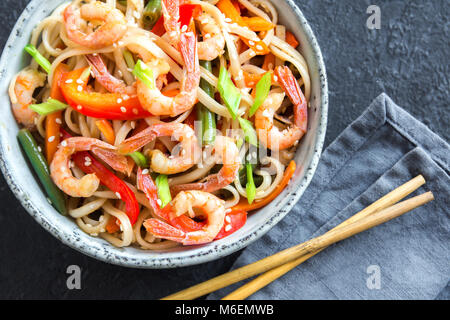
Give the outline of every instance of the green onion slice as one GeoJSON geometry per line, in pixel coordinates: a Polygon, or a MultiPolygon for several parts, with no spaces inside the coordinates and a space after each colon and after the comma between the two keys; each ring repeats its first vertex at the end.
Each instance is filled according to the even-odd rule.
{"type": "Polygon", "coordinates": [[[29,105],[29,108],[41,115],[47,115],[53,113],[57,111],[66,109],[68,106],[67,104],[63,103],[58,100],[51,98],[50,97],[47,101],[40,104],[33,104],[29,105]]]}
{"type": "Polygon", "coordinates": [[[130,153],[127,155],[130,156],[139,167],[144,168],[148,168],[148,162],[146,157],[141,152],[137,151],[130,153]]]}
{"type": "Polygon", "coordinates": [[[156,87],[154,81],[153,71],[141,60],[139,59],[136,64],[134,68],[132,73],[147,86],[151,89],[156,89],[156,87]]]}
{"type": "Polygon", "coordinates": [[[267,72],[258,82],[255,88],[255,97],[254,102],[251,108],[250,107],[249,116],[253,116],[258,109],[263,103],[266,99],[269,93],[271,86],[271,82],[272,76],[271,72],[267,72]]]}
{"type": "Polygon", "coordinates": [[[246,164],[247,178],[246,191],[248,202],[250,205],[252,203],[255,197],[256,193],[256,187],[253,178],[252,165],[249,163],[246,164]]]}
{"type": "Polygon", "coordinates": [[[128,68],[133,69],[135,66],[135,62],[132,54],[129,50],[125,49],[123,52],[123,55],[126,63],[128,67],[128,68]]]}
{"type": "Polygon", "coordinates": [[[241,128],[243,129],[244,133],[244,137],[247,142],[257,147],[258,145],[258,140],[256,131],[253,127],[252,123],[248,120],[247,120],[240,117],[238,118],[241,128]]]}
{"type": "Polygon", "coordinates": [[[155,184],[156,182],[158,198],[161,200],[161,208],[163,208],[172,200],[168,181],[168,177],[165,175],[159,175],[156,179],[155,184]]]}
{"type": "Polygon", "coordinates": [[[38,51],[36,47],[30,44],[29,44],[23,49],[28,53],[29,53],[44,70],[48,73],[50,72],[51,67],[51,63],[38,51]]]}
{"type": "Polygon", "coordinates": [[[239,91],[235,86],[232,81],[228,72],[224,66],[220,70],[218,82],[218,90],[222,99],[229,111],[233,119],[236,119],[238,110],[240,103],[241,99],[241,95],[239,91]]]}

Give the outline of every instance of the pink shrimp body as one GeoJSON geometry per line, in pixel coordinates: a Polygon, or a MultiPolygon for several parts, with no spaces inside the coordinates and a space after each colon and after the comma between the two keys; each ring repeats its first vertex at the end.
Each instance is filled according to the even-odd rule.
{"type": "MultiPolygon", "coordinates": [[[[90,197],[98,188],[100,182],[95,174],[88,174],[80,179],[76,179],[72,173],[69,165],[70,157],[74,152],[104,149],[108,151],[115,150],[115,147],[98,139],[83,137],[73,137],[62,141],[50,165],[50,171],[52,179],[59,188],[67,194],[73,197],[90,197]]],[[[105,161],[110,165],[114,166],[113,162],[116,158],[106,156],[101,159],[105,161]]]]}
{"type": "MultiPolygon", "coordinates": [[[[281,131],[278,127],[274,125],[274,115],[281,105],[285,95],[282,93],[271,93],[255,114],[255,125],[259,140],[268,148],[275,151],[278,150],[283,150],[293,146],[300,140],[306,131],[303,124],[294,123],[292,126],[281,131]]],[[[299,107],[294,106],[294,113],[302,112],[299,107]]]]}
{"type": "Polygon", "coordinates": [[[134,136],[123,141],[119,148],[119,153],[126,154],[137,150],[158,137],[169,136],[181,143],[181,150],[178,156],[167,156],[158,149],[151,150],[149,153],[151,169],[159,173],[166,174],[173,174],[186,171],[198,162],[201,152],[194,130],[188,125],[180,123],[160,123],[151,126],[134,136]]]}
{"type": "MultiPolygon", "coordinates": [[[[191,32],[186,33],[182,33],[180,39],[180,49],[185,67],[185,75],[182,81],[180,91],[175,97],[168,97],[162,94],[160,90],[155,86],[151,88],[138,79],[137,82],[137,91],[139,100],[144,109],[155,115],[166,115],[174,117],[192,108],[197,100],[197,90],[200,80],[200,74],[199,61],[197,55],[197,43],[195,34],[191,32]]],[[[153,72],[153,82],[161,75],[167,74],[170,68],[167,62],[161,59],[152,59],[147,65],[153,72]]]]}
{"type": "Polygon", "coordinates": [[[213,60],[223,53],[225,45],[225,39],[222,33],[220,28],[217,24],[214,18],[210,15],[206,13],[203,13],[196,18],[199,23],[199,28],[201,31],[203,37],[203,41],[198,43],[198,55],[200,60],[212,61],[213,60]]]}
{"type": "Polygon", "coordinates": [[[199,215],[206,216],[207,223],[201,230],[188,232],[176,228],[158,219],[148,219],[143,224],[146,229],[156,237],[179,242],[185,245],[194,245],[207,243],[213,241],[223,226],[225,217],[225,210],[224,201],[209,193],[201,191],[188,191],[181,192],[172,200],[173,208],[171,219],[178,217],[186,213],[192,218],[199,215]],[[194,212],[193,208],[201,209],[194,212]]]}
{"type": "Polygon", "coordinates": [[[35,70],[31,69],[23,69],[16,77],[14,88],[14,95],[10,94],[10,98],[12,103],[12,110],[15,117],[18,122],[29,128],[33,127],[38,116],[38,114],[27,107],[34,102],[33,93],[36,88],[44,86],[46,75],[35,70]]]}
{"type": "Polygon", "coordinates": [[[127,23],[125,17],[121,11],[106,4],[99,1],[94,1],[96,2],[83,4],[78,11],[74,5],[70,5],[65,9],[64,14],[65,29],[70,40],[82,46],[97,49],[109,46],[121,39],[127,29],[127,23]],[[104,23],[94,30],[90,25],[85,21],[101,21],[104,23]]]}
{"type": "Polygon", "coordinates": [[[171,191],[175,194],[181,191],[194,190],[200,190],[206,192],[214,192],[228,185],[234,181],[237,175],[240,165],[239,149],[231,138],[223,136],[217,136],[214,145],[214,155],[216,163],[221,163],[223,165],[219,172],[211,175],[207,177],[205,182],[172,186],[171,191]]]}

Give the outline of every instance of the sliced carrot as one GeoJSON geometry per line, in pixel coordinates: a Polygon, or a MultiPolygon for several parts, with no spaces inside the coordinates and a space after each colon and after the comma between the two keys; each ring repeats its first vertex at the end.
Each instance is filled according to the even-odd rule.
{"type": "MultiPolygon", "coordinates": [[[[245,27],[249,27],[242,17],[239,12],[231,1],[232,0],[220,0],[216,5],[223,14],[233,22],[238,24],[240,26],[245,27]]],[[[264,55],[269,53],[270,51],[267,46],[262,40],[256,41],[251,40],[241,37],[241,39],[246,43],[249,48],[253,49],[256,55],[264,55]]]]}
{"type": "Polygon", "coordinates": [[[116,217],[111,217],[107,223],[105,228],[107,232],[111,234],[119,231],[120,230],[120,226],[118,225],[118,221],[116,217]]]}
{"type": "MultiPolygon", "coordinates": [[[[45,146],[46,152],[46,156],[48,163],[51,163],[54,155],[57,150],[60,140],[60,128],[62,121],[62,111],[58,111],[50,114],[46,117],[46,141],[45,146]]],[[[60,87],[60,82],[64,74],[69,71],[68,65],[63,64],[59,64],[55,70],[52,83],[50,94],[51,98],[55,99],[62,102],[65,102],[64,96],[62,94],[60,87]]]]}
{"type": "Polygon", "coordinates": [[[286,42],[294,48],[297,48],[299,44],[299,43],[295,36],[290,31],[286,31],[286,42]]]}
{"type": "MultiPolygon", "coordinates": [[[[244,71],[243,72],[244,79],[246,86],[246,87],[251,88],[256,86],[256,85],[259,81],[264,75],[266,73],[257,74],[251,73],[244,71]]],[[[274,74],[272,74],[272,84],[276,84],[277,81],[274,80],[274,74]]]]}
{"type": "Polygon", "coordinates": [[[275,64],[275,55],[271,53],[265,55],[263,65],[262,64],[262,69],[267,70],[265,71],[274,70],[275,64]]]}
{"type": "Polygon", "coordinates": [[[274,24],[261,17],[242,17],[243,20],[251,30],[256,32],[267,31],[272,30],[275,26],[274,24]]]}
{"type": "Polygon", "coordinates": [[[259,201],[255,201],[251,204],[248,203],[247,199],[241,199],[238,204],[231,208],[233,210],[239,210],[250,211],[258,209],[265,206],[276,198],[288,184],[296,169],[296,165],[294,161],[291,161],[286,169],[283,177],[281,181],[271,194],[264,198],[259,201]]]}
{"type": "Polygon", "coordinates": [[[237,11],[238,11],[239,15],[241,15],[241,10],[240,3],[237,1],[232,1],[233,4],[237,11]]]}
{"type": "Polygon", "coordinates": [[[114,145],[115,141],[115,133],[113,128],[111,124],[108,120],[97,120],[95,123],[98,128],[105,138],[106,142],[107,142],[112,145],[114,145]]]}

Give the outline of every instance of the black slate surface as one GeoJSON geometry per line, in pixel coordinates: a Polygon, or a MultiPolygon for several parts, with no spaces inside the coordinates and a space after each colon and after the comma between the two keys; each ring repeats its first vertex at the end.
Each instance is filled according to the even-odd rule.
{"type": "MultiPolygon", "coordinates": [[[[449,124],[449,67],[450,11],[448,1],[442,0],[425,1],[373,0],[305,0],[297,2],[315,32],[321,47],[328,73],[330,101],[326,146],[382,92],[386,92],[400,105],[448,141],[450,136],[449,124]],[[381,30],[369,30],[366,26],[367,15],[366,10],[371,3],[381,7],[381,30]]],[[[85,256],[62,244],[41,228],[22,208],[1,176],[0,181],[0,200],[3,206],[0,216],[0,233],[2,237],[0,244],[0,298],[7,299],[36,298],[60,298],[155,299],[207,279],[227,270],[238,253],[222,259],[198,266],[167,270],[143,270],[129,269],[106,264],[85,256]],[[66,285],[68,265],[79,265],[82,270],[81,290],[68,290],[66,285]]],[[[24,0],[2,0],[0,4],[0,46],[3,47],[16,20],[28,2],[24,0]]]]}

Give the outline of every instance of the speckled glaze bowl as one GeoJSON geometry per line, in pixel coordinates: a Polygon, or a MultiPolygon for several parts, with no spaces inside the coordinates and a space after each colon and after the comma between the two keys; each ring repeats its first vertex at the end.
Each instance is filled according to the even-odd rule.
{"type": "Polygon", "coordinates": [[[59,5],[65,1],[59,0],[32,0],[19,18],[7,42],[0,60],[0,97],[1,101],[0,136],[0,166],[11,189],[31,216],[49,232],[65,244],[87,255],[106,262],[128,267],[143,268],[170,268],[197,264],[221,258],[245,247],[265,234],[288,213],[299,199],[308,185],[314,173],[320,157],[326,130],[328,99],[327,78],[319,46],[308,23],[294,1],[272,1],[279,13],[281,22],[294,32],[301,44],[302,52],[309,66],[312,83],[312,92],[310,102],[308,130],[306,136],[302,139],[295,157],[297,169],[288,187],[269,205],[250,215],[245,226],[230,236],[206,245],[177,248],[163,251],[147,251],[132,247],[117,248],[100,238],[92,237],[82,232],[70,217],[61,216],[47,201],[45,195],[21,151],[16,136],[19,128],[12,114],[7,90],[11,78],[28,63],[29,57],[22,50],[29,40],[33,28],[59,5]]]}

